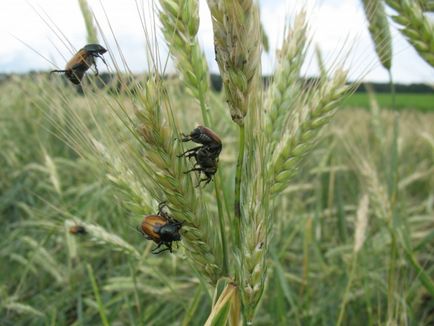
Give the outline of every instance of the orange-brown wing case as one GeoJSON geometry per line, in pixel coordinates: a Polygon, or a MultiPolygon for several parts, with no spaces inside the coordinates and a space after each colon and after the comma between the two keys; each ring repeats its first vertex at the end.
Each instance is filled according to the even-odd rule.
{"type": "Polygon", "coordinates": [[[70,59],[66,65],[65,70],[71,70],[78,65],[87,65],[88,57],[90,56],[89,52],[83,49],[81,49],[70,59]]]}
{"type": "Polygon", "coordinates": [[[156,232],[158,228],[162,226],[167,224],[168,222],[164,217],[157,215],[148,215],[150,216],[145,216],[145,217],[141,225],[141,230],[153,240],[157,242],[161,241],[160,240],[160,235],[156,232]]]}
{"type": "Polygon", "coordinates": [[[87,232],[85,228],[86,227],[84,227],[80,225],[74,225],[69,228],[69,233],[76,235],[81,234],[86,234],[87,232]]]}

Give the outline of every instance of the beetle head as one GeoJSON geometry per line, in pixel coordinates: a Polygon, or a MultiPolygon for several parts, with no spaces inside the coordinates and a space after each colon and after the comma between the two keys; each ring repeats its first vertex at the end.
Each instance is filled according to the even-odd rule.
{"type": "Polygon", "coordinates": [[[83,49],[91,53],[103,54],[107,52],[107,50],[105,48],[98,44],[86,44],[83,49]]]}

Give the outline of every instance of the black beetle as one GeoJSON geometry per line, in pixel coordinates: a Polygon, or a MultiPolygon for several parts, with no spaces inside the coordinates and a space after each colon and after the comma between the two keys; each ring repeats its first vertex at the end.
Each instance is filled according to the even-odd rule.
{"type": "Polygon", "coordinates": [[[185,157],[189,158],[194,157],[196,161],[194,168],[187,171],[185,173],[196,171],[200,173],[204,173],[206,177],[199,180],[198,187],[202,181],[205,181],[205,185],[211,181],[214,174],[216,173],[218,164],[218,158],[222,148],[222,143],[220,138],[210,129],[202,126],[198,126],[188,135],[182,135],[181,141],[183,142],[192,141],[203,145],[201,146],[195,147],[186,151],[177,157],[185,157]]]}

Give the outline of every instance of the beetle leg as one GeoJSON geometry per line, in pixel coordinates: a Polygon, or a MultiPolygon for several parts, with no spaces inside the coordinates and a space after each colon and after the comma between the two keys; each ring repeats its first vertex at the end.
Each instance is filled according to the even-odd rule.
{"type": "Polygon", "coordinates": [[[203,178],[199,180],[199,183],[195,186],[198,187],[199,187],[202,182],[205,182],[204,187],[213,179],[209,177],[206,178],[203,178]]]}
{"type": "Polygon", "coordinates": [[[98,77],[99,73],[96,62],[94,64],[96,73],[95,74],[96,77],[97,75],[98,77]]]}
{"type": "Polygon", "coordinates": [[[107,64],[103,56],[99,54],[96,56],[99,57],[103,62],[107,67],[107,64]]]}
{"type": "Polygon", "coordinates": [[[158,254],[154,252],[159,249],[163,243],[164,242],[160,242],[155,248],[150,251],[154,254],[158,254]]]}
{"type": "Polygon", "coordinates": [[[174,223],[175,226],[179,227],[179,230],[181,228],[184,222],[185,221],[180,222],[174,219],[172,219],[174,223]]]}
{"type": "Polygon", "coordinates": [[[193,157],[195,157],[197,161],[197,151],[192,153],[191,153],[185,156],[186,158],[191,159],[193,157]]]}
{"type": "Polygon", "coordinates": [[[177,155],[178,158],[183,157],[183,156],[190,157],[194,156],[199,149],[203,147],[201,146],[199,146],[188,150],[181,154],[177,155]]]}
{"type": "Polygon", "coordinates": [[[190,135],[186,135],[182,133],[180,134],[181,136],[180,140],[183,142],[187,142],[192,140],[192,137],[190,135]]]}
{"type": "Polygon", "coordinates": [[[195,171],[199,171],[200,172],[204,170],[200,167],[198,168],[194,168],[184,172],[184,174],[185,174],[195,171]]]}
{"type": "Polygon", "coordinates": [[[212,181],[212,178],[208,176],[207,178],[201,179],[201,181],[205,181],[205,186],[212,181]]]}
{"type": "Polygon", "coordinates": [[[169,248],[165,248],[157,252],[151,252],[155,255],[156,255],[168,250],[169,250],[169,248]]]}
{"type": "Polygon", "coordinates": [[[157,247],[152,250],[152,253],[156,255],[168,250],[170,250],[170,252],[172,252],[171,243],[161,242],[157,247]],[[166,246],[166,248],[164,248],[157,252],[154,252],[163,244],[167,245],[166,246]]]}

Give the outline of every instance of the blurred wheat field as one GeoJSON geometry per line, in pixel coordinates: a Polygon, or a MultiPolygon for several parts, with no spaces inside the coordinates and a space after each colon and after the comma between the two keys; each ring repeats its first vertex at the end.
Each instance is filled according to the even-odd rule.
{"type": "MultiPolygon", "coordinates": [[[[430,325],[434,323],[434,113],[429,95],[420,97],[397,94],[395,103],[383,94],[351,94],[359,81],[349,86],[345,66],[335,57],[332,67],[321,66],[319,79],[308,85],[301,73],[309,42],[306,15],[301,11],[294,20],[282,45],[274,78],[265,87],[260,81],[260,39],[266,38],[260,24],[258,8],[252,1],[208,1],[213,18],[216,52],[224,89],[220,94],[210,88],[208,68],[196,36],[199,23],[197,1],[160,0],[161,30],[179,74],[167,77],[159,68],[144,75],[131,75],[114,66],[115,77],[107,83],[89,71],[78,88],[61,76],[42,73],[25,76],[13,76],[0,84],[0,212],[3,234],[0,240],[0,325],[399,325],[430,325]],[[195,187],[198,175],[183,173],[194,164],[178,155],[189,147],[178,140],[200,123],[210,127],[220,136],[223,144],[214,181],[204,187],[195,187]],[[137,231],[144,215],[155,214],[159,203],[167,201],[171,214],[183,223],[180,243],[174,243],[174,253],[152,254],[155,244],[137,231]],[[86,232],[70,231],[79,226],[86,232]]],[[[382,65],[390,72],[391,52],[383,8],[370,17],[370,30],[382,65]]],[[[98,42],[98,34],[86,1],[80,1],[88,32],[88,43],[98,42]]],[[[387,1],[403,18],[409,11],[406,1],[387,1]]],[[[416,39],[415,47],[429,63],[432,54],[416,39]]],[[[378,8],[375,0],[363,1],[368,15],[378,8]]]]}
{"type": "MultiPolygon", "coordinates": [[[[78,156],[59,138],[42,111],[33,109],[39,100],[34,80],[20,78],[0,86],[1,128],[1,197],[0,205],[3,228],[0,270],[2,302],[1,325],[55,324],[99,324],[99,312],[87,266],[92,266],[107,319],[113,324],[177,324],[194,325],[203,323],[211,304],[209,295],[181,254],[162,257],[150,255],[151,243],[141,238],[134,228],[140,221],[130,212],[97,163],[78,156]],[[67,231],[66,221],[80,221],[102,227],[110,239],[105,242],[87,237],[73,237],[67,231]],[[137,263],[112,241],[109,237],[120,237],[142,256],[137,263]]],[[[400,195],[394,208],[400,213],[393,225],[411,245],[411,253],[428,274],[432,274],[434,224],[433,213],[434,113],[403,112],[397,117],[390,111],[369,112],[355,108],[339,112],[333,124],[327,127],[321,142],[303,166],[300,172],[275,207],[277,219],[273,226],[276,236],[270,247],[268,286],[257,319],[257,324],[332,324],[336,320],[350,275],[358,223],[356,217],[363,194],[377,190],[366,184],[366,174],[378,178],[377,183],[387,189],[391,174],[399,176],[396,185],[400,195]],[[360,159],[369,159],[369,166],[360,165],[360,159]],[[399,122],[399,131],[395,134],[392,127],[399,122]]],[[[347,301],[349,319],[353,325],[385,323],[387,305],[392,303],[399,320],[425,324],[432,322],[432,298],[419,280],[417,271],[412,267],[401,248],[394,259],[396,272],[393,299],[388,298],[385,284],[389,261],[391,237],[384,224],[373,212],[375,204],[371,202],[365,215],[364,243],[357,255],[357,263],[347,301]]],[[[234,140],[222,121],[216,128],[222,136],[225,148],[221,158],[222,166],[232,166],[235,161],[234,140]]],[[[184,111],[179,113],[181,119],[198,112],[176,81],[170,90],[184,111]]],[[[77,114],[87,115],[86,104],[81,95],[73,94],[71,99],[77,114]]]]}

